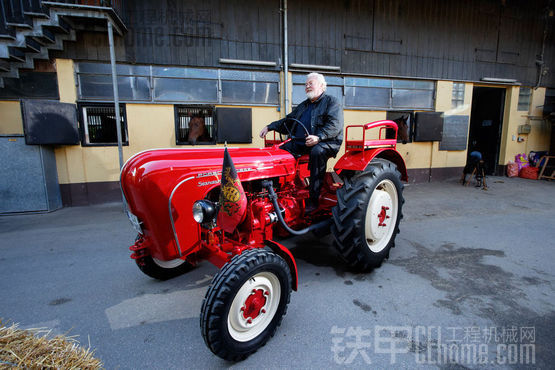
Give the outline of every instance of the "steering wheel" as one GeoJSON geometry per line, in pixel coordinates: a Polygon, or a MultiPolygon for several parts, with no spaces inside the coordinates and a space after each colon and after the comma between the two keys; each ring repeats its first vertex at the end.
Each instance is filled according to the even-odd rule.
{"type": "MultiPolygon", "coordinates": [[[[311,135],[310,134],[307,129],[302,122],[297,119],[288,117],[284,120],[283,125],[288,133],[289,137],[293,140],[305,140],[307,136],[311,135]],[[294,132],[296,131],[296,128],[299,123],[302,128],[303,128],[305,132],[305,136],[304,137],[294,136],[294,132]],[[287,122],[292,121],[293,123],[290,128],[287,122]]],[[[282,139],[281,134],[280,132],[280,137],[283,141],[283,137],[282,139]]]]}

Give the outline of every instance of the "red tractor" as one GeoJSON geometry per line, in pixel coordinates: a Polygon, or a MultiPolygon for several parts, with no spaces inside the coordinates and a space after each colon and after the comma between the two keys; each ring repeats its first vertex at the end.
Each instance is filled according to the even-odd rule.
{"type": "MultiPolygon", "coordinates": [[[[388,257],[399,229],[403,202],[401,180],[407,181],[406,165],[397,150],[397,123],[385,120],[361,125],[353,125],[346,128],[346,151],[334,167],[334,173],[327,173],[320,197],[319,207],[315,212],[305,213],[305,204],[309,198],[308,183],[309,173],[307,155],[297,158],[280,148],[284,141],[266,140],[266,148],[225,148],[201,148],[148,150],[135,155],[127,161],[121,172],[121,185],[129,210],[128,214],[138,233],[131,255],[142,272],[151,277],[164,280],[183,274],[201,261],[207,260],[221,269],[214,277],[203,301],[200,318],[201,333],[210,350],[223,359],[236,361],[244,359],[266,343],[280,324],[289,302],[291,290],[297,290],[298,280],[296,263],[290,251],[275,240],[276,236],[283,237],[313,232],[320,236],[332,231],[336,248],[348,265],[357,270],[368,270],[378,266],[388,257]],[[230,209],[221,202],[223,193],[238,201],[243,196],[243,206],[236,214],[231,228],[221,216],[230,209]],[[225,188],[222,179],[230,173],[223,174],[222,163],[224,156],[231,156],[236,178],[230,183],[241,187],[225,188]],[[348,139],[356,134],[363,139],[348,139]]],[[[289,132],[295,132],[293,121],[289,132]]]]}

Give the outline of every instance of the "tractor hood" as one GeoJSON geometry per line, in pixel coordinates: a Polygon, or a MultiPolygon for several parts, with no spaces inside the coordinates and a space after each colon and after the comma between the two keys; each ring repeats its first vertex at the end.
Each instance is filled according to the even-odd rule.
{"type": "MultiPolygon", "coordinates": [[[[189,148],[185,149],[160,149],[144,151],[135,155],[128,160],[121,171],[121,187],[130,210],[142,223],[143,231],[153,244],[150,250],[154,258],[168,260],[185,256],[195,252],[198,248],[198,243],[200,236],[200,227],[192,218],[192,206],[195,201],[204,198],[209,191],[220,185],[224,152],[224,148],[189,148]]],[[[274,147],[261,149],[257,148],[227,148],[242,182],[281,176],[295,176],[295,158],[286,151],[274,147]]]]}

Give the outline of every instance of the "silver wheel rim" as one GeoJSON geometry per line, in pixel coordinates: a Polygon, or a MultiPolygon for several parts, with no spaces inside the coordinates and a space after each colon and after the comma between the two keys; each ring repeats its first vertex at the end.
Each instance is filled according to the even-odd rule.
{"type": "Polygon", "coordinates": [[[228,314],[227,325],[229,333],[234,340],[241,342],[246,342],[255,338],[263,332],[268,326],[277,312],[281,295],[281,286],[278,278],[272,272],[261,272],[248,279],[239,290],[234,298],[228,314]],[[259,299],[261,294],[264,298],[264,302],[259,299]],[[258,300],[253,305],[254,297],[258,300]],[[253,306],[257,308],[252,313],[253,306]]]}
{"type": "Polygon", "coordinates": [[[160,260],[153,257],[152,258],[153,262],[157,265],[162,268],[167,269],[175,268],[185,263],[185,260],[179,259],[175,259],[167,261],[160,260]]]}
{"type": "Polygon", "coordinates": [[[368,203],[365,220],[365,235],[368,248],[375,253],[381,252],[388,244],[394,232],[398,211],[398,197],[397,190],[394,183],[388,179],[384,179],[377,185],[372,194],[368,203]]]}

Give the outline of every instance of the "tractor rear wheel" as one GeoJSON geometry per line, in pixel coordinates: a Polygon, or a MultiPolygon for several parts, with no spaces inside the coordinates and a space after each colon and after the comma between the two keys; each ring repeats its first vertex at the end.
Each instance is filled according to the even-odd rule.
{"type": "Polygon", "coordinates": [[[349,178],[343,178],[344,186],[337,191],[337,204],[332,210],[333,218],[332,231],[337,249],[345,261],[353,268],[360,270],[367,270],[380,266],[384,259],[389,257],[390,249],[394,246],[395,238],[399,231],[399,223],[402,216],[402,207],[404,200],[402,195],[403,185],[400,180],[401,174],[392,162],[382,159],[374,159],[363,172],[358,173],[349,178]]]}
{"type": "Polygon", "coordinates": [[[214,354],[226,360],[233,361],[239,361],[244,359],[264,345],[274,334],[286,312],[292,287],[290,270],[286,262],[277,254],[265,250],[253,249],[244,252],[232,258],[214,278],[207,292],[202,305],[200,320],[201,331],[206,344],[214,354]]]}

